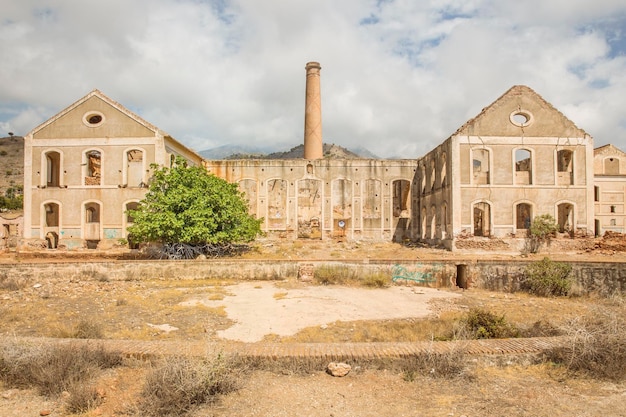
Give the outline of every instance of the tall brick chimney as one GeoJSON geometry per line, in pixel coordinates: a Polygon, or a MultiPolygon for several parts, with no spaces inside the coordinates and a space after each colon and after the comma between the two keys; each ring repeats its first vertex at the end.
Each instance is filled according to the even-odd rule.
{"type": "Polygon", "coordinates": [[[322,123],[321,112],[320,66],[319,62],[308,62],[305,67],[306,71],[306,88],[305,111],[304,142],[304,159],[318,159],[323,158],[322,123]]]}

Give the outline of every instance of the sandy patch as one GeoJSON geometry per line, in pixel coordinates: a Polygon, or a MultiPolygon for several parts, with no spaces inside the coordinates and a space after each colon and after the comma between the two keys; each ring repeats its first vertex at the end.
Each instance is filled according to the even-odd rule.
{"type": "Polygon", "coordinates": [[[431,312],[428,301],[434,298],[449,298],[461,296],[456,293],[429,288],[419,287],[395,286],[383,289],[374,289],[328,286],[311,286],[294,289],[279,288],[272,282],[246,282],[229,287],[229,294],[221,300],[211,300],[207,298],[193,298],[186,301],[182,305],[205,305],[211,307],[223,306],[229,318],[236,323],[230,328],[216,332],[218,336],[225,339],[247,342],[256,342],[262,340],[265,335],[274,334],[281,336],[293,335],[303,328],[328,324],[339,320],[343,321],[416,318],[426,317],[431,312]]]}

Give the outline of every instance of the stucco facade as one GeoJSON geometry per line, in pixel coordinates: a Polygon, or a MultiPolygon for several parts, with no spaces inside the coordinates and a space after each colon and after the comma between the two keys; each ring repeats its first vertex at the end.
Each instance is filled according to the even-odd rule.
{"type": "Polygon", "coordinates": [[[606,145],[595,149],[594,155],[594,163],[595,185],[594,193],[595,219],[595,229],[596,235],[603,235],[605,231],[609,231],[621,233],[626,233],[626,214],[625,210],[626,192],[626,153],[611,145],[606,145]]]}
{"type": "Polygon", "coordinates": [[[144,196],[151,173],[150,164],[168,165],[174,156],[180,155],[196,165],[201,165],[201,157],[185,147],[163,132],[107,97],[98,90],[94,90],[25,136],[24,171],[24,244],[36,247],[85,247],[106,249],[127,238],[126,228],[130,220],[124,212],[134,207],[144,196]]]}
{"type": "Polygon", "coordinates": [[[169,136],[96,90],[33,130],[25,138],[24,241],[32,246],[90,247],[107,248],[127,238],[126,229],[130,221],[124,212],[143,198],[151,173],[149,164],[169,165],[174,156],[181,155],[194,164],[202,164],[210,173],[237,184],[244,193],[252,214],[263,219],[262,228],[269,237],[291,239],[330,239],[334,238],[405,241],[409,240],[456,249],[459,239],[517,239],[525,237],[531,221],[537,215],[550,214],[557,220],[561,238],[588,237],[601,230],[624,231],[624,200],[626,193],[626,154],[613,147],[601,147],[594,153],[592,138],[531,89],[524,86],[514,86],[427,154],[410,159],[389,160],[367,159],[327,159],[318,157],[284,160],[204,160],[169,136]]]}

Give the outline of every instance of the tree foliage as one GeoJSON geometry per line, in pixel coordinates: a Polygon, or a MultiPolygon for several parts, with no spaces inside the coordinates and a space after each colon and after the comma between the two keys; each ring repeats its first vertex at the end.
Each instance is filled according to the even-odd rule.
{"type": "Polygon", "coordinates": [[[145,198],[139,204],[137,210],[131,210],[129,214],[133,222],[128,231],[133,240],[139,242],[156,242],[164,244],[181,243],[194,245],[211,244],[219,245],[234,242],[249,242],[261,233],[260,226],[261,221],[249,215],[247,205],[236,185],[208,173],[201,167],[189,166],[184,159],[178,157],[170,169],[153,165],[154,175],[145,198]]]}

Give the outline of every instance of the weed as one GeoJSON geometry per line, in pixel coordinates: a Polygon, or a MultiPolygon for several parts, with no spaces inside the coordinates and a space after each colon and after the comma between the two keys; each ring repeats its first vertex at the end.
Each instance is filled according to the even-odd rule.
{"type": "Polygon", "coordinates": [[[122,298],[116,300],[116,306],[124,306],[128,305],[128,301],[126,299],[122,298]]]}
{"type": "Polygon", "coordinates": [[[461,349],[456,349],[450,352],[437,353],[430,350],[426,352],[409,357],[401,364],[403,377],[407,381],[414,381],[418,375],[428,376],[434,378],[454,378],[463,375],[466,369],[465,352],[461,349]]]}
{"type": "Polygon", "coordinates": [[[289,294],[286,292],[278,292],[273,295],[273,297],[274,299],[279,300],[286,298],[286,296],[289,294]]]}
{"type": "Polygon", "coordinates": [[[102,339],[104,334],[101,323],[93,319],[84,319],[79,321],[74,330],[71,337],[81,339],[102,339]]]}
{"type": "Polygon", "coordinates": [[[4,273],[0,273],[0,289],[5,290],[14,291],[18,291],[25,288],[28,284],[27,279],[21,278],[17,278],[13,277],[9,278],[5,271],[4,273]]]}
{"type": "Polygon", "coordinates": [[[387,274],[380,272],[372,273],[365,276],[362,280],[362,284],[367,287],[380,288],[389,287],[391,284],[391,277],[387,274]]]}
{"type": "Polygon", "coordinates": [[[16,343],[3,343],[0,347],[0,377],[7,385],[15,387],[35,387],[43,395],[57,395],[64,391],[71,392],[72,388],[82,384],[87,384],[100,370],[121,365],[122,359],[119,355],[105,351],[102,347],[96,348],[82,345],[68,344],[53,346],[29,346],[16,343]]]}
{"type": "Polygon", "coordinates": [[[570,274],[572,269],[571,265],[566,263],[553,261],[546,257],[541,261],[532,263],[526,267],[524,274],[524,279],[521,284],[523,289],[532,294],[543,296],[563,296],[568,294],[572,284],[570,274]]]}
{"type": "Polygon", "coordinates": [[[140,407],[143,413],[149,415],[158,415],[179,416],[187,413],[199,405],[213,402],[221,395],[226,394],[237,389],[240,384],[239,374],[241,371],[232,358],[219,354],[212,358],[196,359],[182,356],[167,359],[147,374],[142,393],[142,400],[140,407]]]}
{"type": "Polygon", "coordinates": [[[98,406],[103,400],[103,398],[95,387],[93,383],[80,383],[72,384],[67,391],[69,394],[65,402],[66,411],[73,413],[84,413],[98,406]]]}
{"type": "Polygon", "coordinates": [[[314,270],[314,279],[318,284],[325,285],[338,285],[347,283],[347,282],[356,280],[356,273],[353,268],[346,266],[323,265],[314,270]]]}

